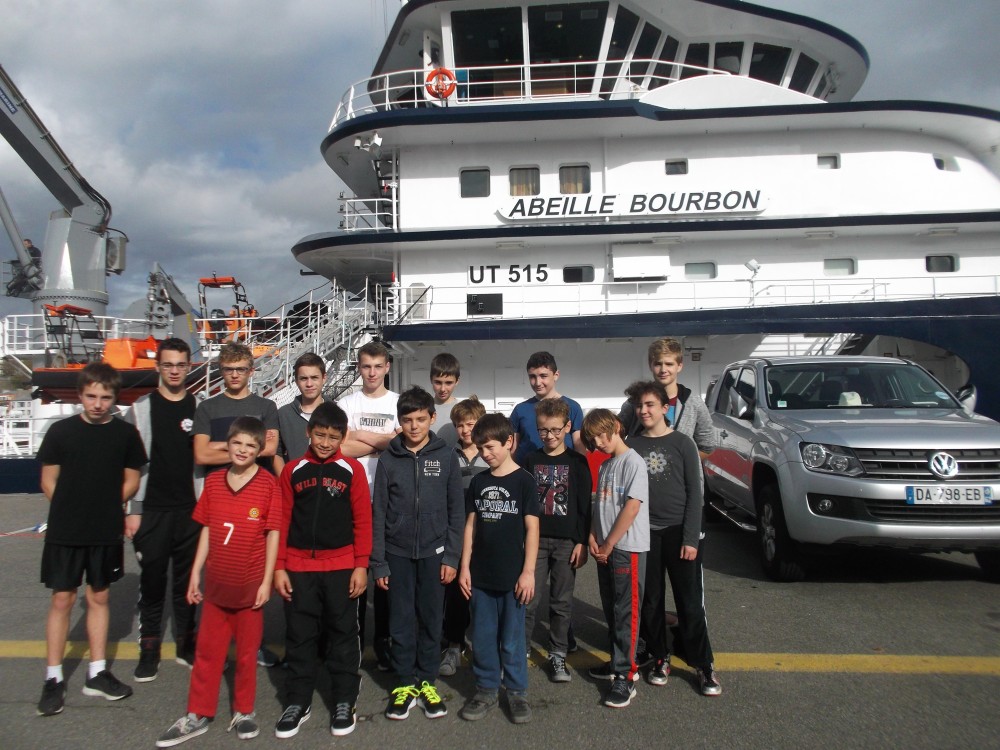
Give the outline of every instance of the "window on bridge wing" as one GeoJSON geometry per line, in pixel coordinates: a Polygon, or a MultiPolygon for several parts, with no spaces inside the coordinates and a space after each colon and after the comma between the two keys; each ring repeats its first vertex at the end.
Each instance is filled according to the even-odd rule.
{"type": "Polygon", "coordinates": [[[753,78],[777,85],[781,85],[791,52],[790,48],[771,44],[755,43],[752,51],[749,76],[753,78]]]}

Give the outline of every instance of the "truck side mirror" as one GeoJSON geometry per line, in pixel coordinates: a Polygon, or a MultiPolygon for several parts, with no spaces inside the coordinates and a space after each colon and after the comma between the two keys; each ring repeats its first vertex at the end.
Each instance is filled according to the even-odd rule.
{"type": "Polygon", "coordinates": [[[973,384],[969,383],[962,387],[956,392],[956,396],[961,403],[966,412],[970,414],[974,413],[977,400],[977,389],[973,384]]]}

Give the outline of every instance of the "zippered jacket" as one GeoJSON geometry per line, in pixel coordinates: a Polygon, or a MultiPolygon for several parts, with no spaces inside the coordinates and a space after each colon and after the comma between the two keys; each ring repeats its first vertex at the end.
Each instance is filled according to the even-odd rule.
{"type": "Polygon", "coordinates": [[[442,564],[458,569],[460,561],[465,518],[464,496],[461,471],[454,449],[431,431],[429,442],[414,454],[404,446],[402,434],[395,436],[380,457],[376,470],[373,504],[373,544],[371,564],[373,578],[390,576],[386,555],[391,554],[415,560],[442,554],[442,564]]]}
{"type": "MultiPolygon", "coordinates": [[[[719,446],[711,416],[705,403],[701,397],[682,384],[678,383],[678,395],[675,410],[673,429],[692,438],[701,452],[709,453],[719,446]]],[[[621,407],[619,418],[623,425],[626,435],[640,434],[643,428],[630,403],[626,400],[621,407]]]]}
{"type": "Polygon", "coordinates": [[[352,458],[346,457],[339,451],[324,461],[315,456],[310,448],[305,455],[286,464],[280,478],[282,501],[282,523],[276,569],[297,572],[322,572],[368,567],[372,543],[372,520],[367,478],[360,463],[352,458]]]}

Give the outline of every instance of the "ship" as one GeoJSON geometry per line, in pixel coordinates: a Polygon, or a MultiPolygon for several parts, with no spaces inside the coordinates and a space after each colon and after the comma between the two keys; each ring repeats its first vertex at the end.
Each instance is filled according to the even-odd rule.
{"type": "Polygon", "coordinates": [[[462,363],[461,387],[495,410],[507,411],[530,394],[523,365],[533,351],[550,350],[560,364],[560,390],[587,407],[620,405],[625,384],[646,375],[645,348],[654,337],[671,336],[684,342],[684,383],[703,394],[726,363],[751,354],[865,353],[920,361],[952,390],[974,383],[980,412],[1000,419],[1000,349],[987,343],[1000,333],[1000,158],[1000,113],[972,106],[914,100],[854,101],[870,68],[868,53],[856,38],[820,20],[736,0],[586,0],[545,3],[534,0],[411,0],[402,5],[372,71],[342,93],[320,147],[324,160],[348,188],[339,197],[339,227],[297,241],[291,251],[299,263],[372,301],[384,323],[377,334],[393,348],[397,384],[427,383],[431,357],[446,349],[462,363]]]}

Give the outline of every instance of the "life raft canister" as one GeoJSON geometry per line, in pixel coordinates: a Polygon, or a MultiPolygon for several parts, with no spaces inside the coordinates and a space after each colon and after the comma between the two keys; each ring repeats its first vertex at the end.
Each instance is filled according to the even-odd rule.
{"type": "Polygon", "coordinates": [[[456,88],[456,78],[454,73],[450,70],[442,66],[431,71],[426,78],[426,89],[431,96],[440,99],[445,99],[451,96],[454,92],[456,88]]]}

